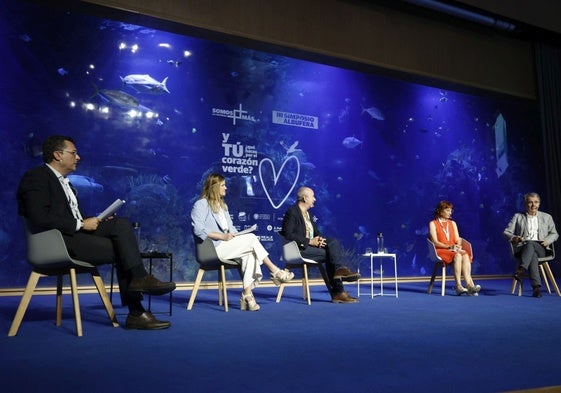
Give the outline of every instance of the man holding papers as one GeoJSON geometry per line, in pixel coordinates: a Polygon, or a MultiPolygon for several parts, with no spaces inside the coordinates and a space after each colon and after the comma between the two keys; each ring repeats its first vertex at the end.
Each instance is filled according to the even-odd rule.
{"type": "Polygon", "coordinates": [[[85,217],[80,210],[75,191],[66,176],[75,170],[81,159],[71,137],[55,135],[47,138],[43,144],[43,155],[44,165],[34,168],[25,173],[19,185],[17,194],[19,214],[26,219],[31,230],[35,233],[56,228],[61,232],[70,256],[96,265],[116,263],[121,297],[123,304],[128,306],[129,310],[125,327],[129,329],[141,329],[145,330],[164,329],[170,327],[170,322],[157,320],[151,313],[145,310],[141,303],[143,293],[158,295],[166,294],[175,289],[176,285],[172,282],[162,282],[147,273],[143,265],[137,242],[130,223],[127,219],[110,217],[102,221],[99,217],[85,217]]]}

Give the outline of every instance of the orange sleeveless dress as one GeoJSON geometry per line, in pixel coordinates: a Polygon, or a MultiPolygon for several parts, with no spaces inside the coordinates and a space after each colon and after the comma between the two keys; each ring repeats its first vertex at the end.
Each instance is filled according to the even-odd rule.
{"type": "MultiPolygon", "coordinates": [[[[452,220],[449,220],[446,225],[441,224],[439,220],[435,219],[433,221],[435,225],[437,238],[438,242],[440,242],[450,246],[456,244],[458,239],[453,228],[452,220]],[[449,239],[447,239],[445,228],[449,234],[449,239]]],[[[443,260],[445,264],[449,264],[453,261],[454,255],[457,253],[449,249],[441,248],[436,248],[436,252],[439,257],[443,260]]],[[[469,257],[470,261],[472,261],[472,256],[469,250],[462,249],[461,253],[467,253],[469,257]]]]}

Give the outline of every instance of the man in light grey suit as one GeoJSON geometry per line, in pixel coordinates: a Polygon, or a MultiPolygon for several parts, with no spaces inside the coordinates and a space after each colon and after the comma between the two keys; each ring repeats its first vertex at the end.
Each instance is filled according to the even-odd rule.
{"type": "Polygon", "coordinates": [[[532,192],[525,195],[524,199],[526,207],[526,213],[516,213],[510,221],[503,233],[503,236],[512,243],[515,256],[520,263],[514,275],[515,279],[521,282],[521,275],[527,271],[533,288],[533,297],[541,297],[540,287],[541,283],[539,272],[538,258],[545,257],[548,252],[551,252],[550,245],[558,239],[558,234],[552,216],[546,213],[538,211],[540,204],[540,196],[536,193],[532,192]]]}

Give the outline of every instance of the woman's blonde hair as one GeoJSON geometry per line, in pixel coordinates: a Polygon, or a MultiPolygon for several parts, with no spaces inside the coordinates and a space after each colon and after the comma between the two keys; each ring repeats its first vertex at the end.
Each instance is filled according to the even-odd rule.
{"type": "Polygon", "coordinates": [[[225,211],[227,211],[227,206],[223,198],[220,194],[220,184],[226,180],[221,174],[215,173],[211,173],[206,177],[202,190],[201,197],[207,200],[211,209],[216,214],[221,208],[225,211]]]}

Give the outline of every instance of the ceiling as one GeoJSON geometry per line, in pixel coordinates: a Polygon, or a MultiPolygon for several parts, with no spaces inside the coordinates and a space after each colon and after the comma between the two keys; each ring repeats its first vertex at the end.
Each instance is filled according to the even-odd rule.
{"type": "Polygon", "coordinates": [[[557,0],[461,0],[456,3],[462,3],[498,15],[503,16],[513,21],[519,21],[525,24],[541,29],[559,34],[561,34],[561,1],[557,0]]]}
{"type": "Polygon", "coordinates": [[[510,34],[519,38],[551,42],[561,46],[561,1],[557,0],[365,0],[373,3],[377,3],[406,12],[422,15],[444,21],[461,21],[467,24],[480,24],[510,34]]]}

